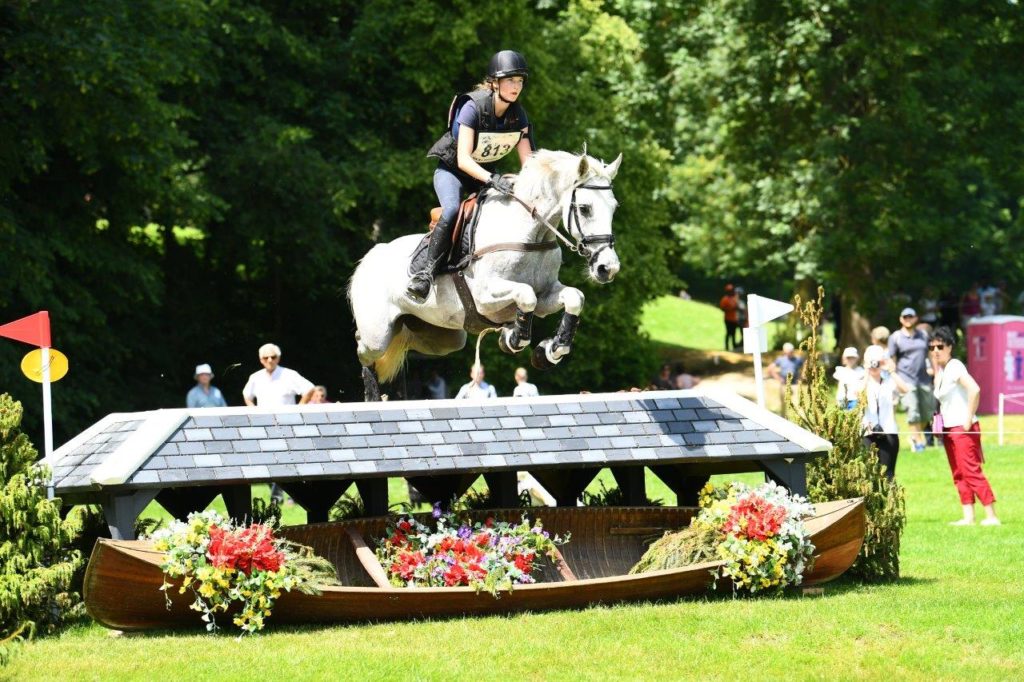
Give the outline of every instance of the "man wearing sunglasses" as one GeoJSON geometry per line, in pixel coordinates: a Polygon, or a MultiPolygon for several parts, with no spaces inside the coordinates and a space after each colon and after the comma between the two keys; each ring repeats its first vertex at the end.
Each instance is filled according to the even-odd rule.
{"type": "Polygon", "coordinates": [[[299,405],[310,402],[316,387],[296,371],[279,366],[281,351],[277,345],[268,342],[259,348],[259,357],[263,369],[252,374],[243,390],[243,396],[246,406],[264,406],[295,405],[297,397],[299,405]]]}
{"type": "Polygon", "coordinates": [[[890,335],[888,343],[889,355],[895,363],[897,375],[911,388],[900,399],[907,412],[912,452],[922,452],[926,446],[924,433],[925,427],[934,411],[934,402],[932,378],[929,373],[928,350],[928,335],[917,328],[918,318],[914,308],[907,307],[902,310],[900,315],[901,329],[890,335]]]}

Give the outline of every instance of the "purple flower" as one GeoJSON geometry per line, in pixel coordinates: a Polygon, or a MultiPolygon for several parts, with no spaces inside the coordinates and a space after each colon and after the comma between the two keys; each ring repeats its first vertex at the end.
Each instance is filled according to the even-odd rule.
{"type": "Polygon", "coordinates": [[[432,515],[433,519],[437,519],[441,518],[442,514],[440,502],[435,502],[433,506],[432,515]]]}
{"type": "Polygon", "coordinates": [[[457,534],[459,538],[464,540],[469,539],[472,535],[472,531],[468,526],[464,524],[458,530],[457,534]]]}

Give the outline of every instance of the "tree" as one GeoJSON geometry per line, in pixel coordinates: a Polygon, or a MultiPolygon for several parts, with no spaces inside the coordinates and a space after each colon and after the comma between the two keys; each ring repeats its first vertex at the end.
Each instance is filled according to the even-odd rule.
{"type": "Polygon", "coordinates": [[[646,61],[665,85],[669,125],[662,129],[676,156],[669,195],[675,200],[677,230],[690,260],[716,276],[768,272],[780,277],[823,282],[841,290],[844,300],[867,314],[880,312],[889,293],[902,289],[912,293],[927,283],[962,291],[974,279],[1019,273],[1020,250],[1013,247],[1024,231],[1021,215],[1024,177],[1019,160],[1024,149],[1021,113],[1024,79],[1016,65],[1024,54],[1019,7],[999,0],[967,4],[942,0],[902,3],[800,0],[791,2],[626,3],[649,47],[646,61]]]}
{"type": "Polygon", "coordinates": [[[75,521],[61,521],[59,500],[48,500],[43,482],[48,478],[48,472],[35,464],[37,453],[24,433],[19,430],[22,414],[21,405],[6,394],[0,394],[0,662],[6,657],[14,640],[28,637],[38,629],[48,629],[59,623],[78,600],[78,595],[70,591],[75,572],[81,564],[81,554],[67,548],[79,531],[75,521]]]}

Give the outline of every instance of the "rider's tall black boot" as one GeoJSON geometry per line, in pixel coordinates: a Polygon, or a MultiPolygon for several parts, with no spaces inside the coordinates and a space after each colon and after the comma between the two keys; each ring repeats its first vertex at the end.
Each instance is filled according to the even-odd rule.
{"type": "Polygon", "coordinates": [[[421,302],[426,299],[429,294],[434,278],[439,272],[443,265],[450,245],[452,222],[440,219],[436,225],[430,236],[427,251],[427,262],[423,269],[413,274],[407,286],[406,294],[414,300],[421,302]]]}

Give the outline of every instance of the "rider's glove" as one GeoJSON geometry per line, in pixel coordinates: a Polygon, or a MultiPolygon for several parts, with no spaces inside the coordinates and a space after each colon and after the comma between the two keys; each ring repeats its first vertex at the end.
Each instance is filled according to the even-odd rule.
{"type": "Polygon", "coordinates": [[[504,177],[498,173],[493,173],[490,178],[487,184],[489,185],[502,194],[510,195],[513,193],[514,187],[512,180],[504,177]]]}

